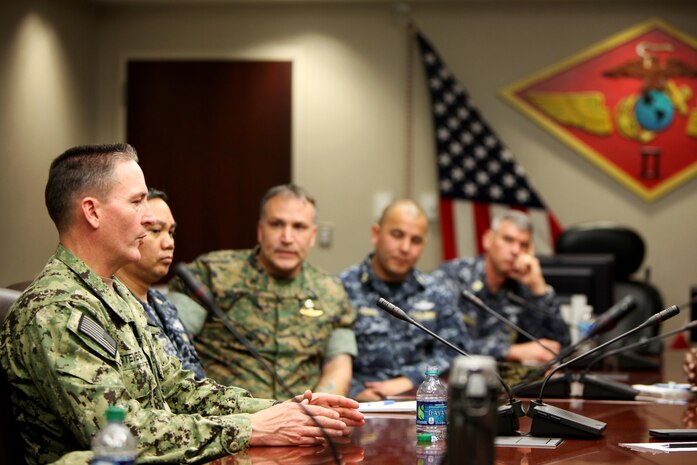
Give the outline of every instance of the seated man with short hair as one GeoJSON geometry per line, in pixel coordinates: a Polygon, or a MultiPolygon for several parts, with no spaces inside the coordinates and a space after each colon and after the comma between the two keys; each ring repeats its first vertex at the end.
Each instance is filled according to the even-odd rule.
{"type": "MultiPolygon", "coordinates": [[[[203,254],[187,266],[212,292],[218,306],[275,371],[276,375],[292,390],[310,389],[321,392],[347,394],[351,378],[351,360],[356,354],[355,336],[352,329],[355,313],[339,280],[304,260],[314,244],[317,232],[315,200],[307,192],[295,184],[274,186],[262,197],[257,228],[258,246],[247,250],[221,250],[203,254]]],[[[200,332],[195,334],[196,347],[208,375],[220,383],[241,386],[258,396],[275,397],[284,393],[273,373],[267,372],[243,343],[230,333],[221,320],[209,314],[200,332]]],[[[177,277],[170,282],[170,290],[191,293],[177,277]]]]}
{"type": "MultiPolygon", "coordinates": [[[[174,237],[176,228],[176,223],[167,202],[167,195],[163,192],[150,187],[147,197],[148,204],[155,217],[154,223],[147,228],[148,232],[140,248],[141,257],[138,262],[130,263],[119,270],[116,275],[129,289],[142,305],[149,322],[159,327],[161,338],[166,352],[180,359],[183,368],[193,372],[198,380],[206,377],[189,332],[180,319],[176,306],[164,295],[152,286],[167,275],[172,262],[175,245],[174,237]]],[[[194,300],[189,299],[191,305],[198,305],[194,300]]]]}
{"type": "MultiPolygon", "coordinates": [[[[442,264],[433,274],[436,279],[449,282],[459,295],[464,289],[473,293],[487,305],[531,334],[540,338],[545,345],[557,353],[562,346],[570,345],[570,336],[568,328],[560,314],[558,300],[553,289],[546,284],[538,259],[534,255],[532,239],[532,223],[527,214],[514,210],[508,210],[494,218],[489,229],[483,236],[484,255],[476,258],[460,258],[442,264]],[[537,311],[523,307],[508,297],[509,292],[516,294],[535,307],[537,311]]],[[[487,313],[460,296],[460,307],[467,325],[474,353],[492,356],[501,361],[522,362],[547,362],[555,356],[535,342],[516,342],[517,334],[496,317],[487,313]]]]}
{"type": "Polygon", "coordinates": [[[353,362],[354,375],[350,395],[359,400],[375,400],[398,394],[417,387],[424,380],[424,372],[428,366],[437,366],[442,373],[449,368],[451,360],[457,353],[415,327],[388,314],[377,307],[376,302],[380,296],[401,308],[414,319],[447,340],[464,347],[467,343],[466,331],[460,317],[456,298],[448,287],[414,268],[425,247],[428,224],[426,216],[421,207],[412,200],[399,200],[390,204],[384,211],[378,223],[372,226],[371,238],[374,249],[361,263],[350,267],[340,274],[340,278],[358,314],[354,329],[358,343],[359,355],[353,362]]]}
{"type": "Polygon", "coordinates": [[[59,245],[47,265],[11,308],[0,333],[0,364],[11,387],[11,399],[29,465],[52,462],[72,451],[88,449],[93,435],[107,424],[103,414],[109,405],[118,405],[126,409],[125,423],[136,437],[139,463],[200,463],[256,445],[311,445],[323,442],[322,432],[314,423],[310,413],[329,436],[349,435],[348,426],[364,423],[356,402],[337,395],[313,394],[310,390],[282,404],[272,399],[255,399],[244,389],[223,386],[208,378],[196,382],[191,371],[182,370],[179,361],[164,351],[137,300],[113,274],[122,267],[140,259],[140,247],[155,219],[146,201],[147,189],[135,150],[128,144],[77,147],[64,152],[52,162],[45,191],[47,209],[58,230],[59,245]]]}

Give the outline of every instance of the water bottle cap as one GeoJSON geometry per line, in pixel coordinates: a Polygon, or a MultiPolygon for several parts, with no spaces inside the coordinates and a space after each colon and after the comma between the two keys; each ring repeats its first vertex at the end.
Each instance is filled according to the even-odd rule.
{"type": "Polygon", "coordinates": [[[109,422],[117,422],[115,421],[122,422],[125,418],[125,412],[123,408],[116,406],[109,406],[106,411],[106,420],[109,422]]]}
{"type": "Polygon", "coordinates": [[[440,369],[439,371],[438,367],[432,366],[428,366],[424,374],[427,375],[439,375],[440,373],[440,369]]]}
{"type": "Polygon", "coordinates": [[[417,442],[420,443],[431,443],[432,441],[432,435],[428,433],[421,433],[417,434],[417,442]]]}

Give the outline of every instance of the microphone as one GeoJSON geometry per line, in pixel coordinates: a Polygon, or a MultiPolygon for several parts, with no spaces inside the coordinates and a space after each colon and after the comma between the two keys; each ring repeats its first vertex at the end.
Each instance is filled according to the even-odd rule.
{"type": "MultiPolygon", "coordinates": [[[[510,388],[499,374],[495,373],[498,380],[508,395],[508,405],[499,406],[497,411],[499,420],[498,423],[498,435],[507,436],[517,435],[519,427],[519,418],[525,415],[521,401],[515,398],[510,388]]],[[[468,353],[451,343],[416,321],[400,308],[381,297],[376,302],[377,306],[396,318],[411,324],[463,356],[471,357],[468,353]]]]}
{"type": "Polygon", "coordinates": [[[486,304],[479,298],[466,289],[462,291],[462,296],[468,301],[477,307],[485,311],[499,320],[509,327],[541,346],[544,349],[556,357],[558,353],[543,343],[536,337],[514,323],[509,319],[500,314],[486,304]]]}
{"type": "MultiPolygon", "coordinates": [[[[463,290],[462,295],[465,299],[477,307],[483,310],[501,321],[507,326],[518,332],[545,349],[557,358],[559,354],[546,345],[536,337],[514,323],[509,319],[500,314],[487,305],[479,298],[471,292],[467,290],[463,290]]],[[[549,393],[551,397],[559,397],[564,398],[569,397],[571,389],[570,382],[567,375],[561,375],[550,381],[550,385],[553,385],[555,389],[549,393]]],[[[512,388],[513,392],[517,395],[524,397],[534,397],[542,382],[540,381],[530,383],[522,382],[512,388]]],[[[525,302],[523,299],[516,295],[524,304],[525,302]]],[[[541,376],[543,372],[538,375],[541,376]]]]}
{"type": "Polygon", "coordinates": [[[174,266],[173,270],[175,275],[182,279],[187,288],[192,292],[193,296],[197,298],[204,306],[215,313],[214,309],[217,309],[214,297],[211,291],[188,269],[184,263],[180,262],[174,266]]]}
{"type": "MultiPolygon", "coordinates": [[[[196,298],[210,311],[219,318],[224,325],[233,335],[249,352],[265,371],[271,375],[274,380],[286,394],[293,398],[294,394],[276,372],[261,355],[258,351],[240,331],[232,324],[227,316],[216,304],[212,293],[205,284],[200,281],[186,266],[185,264],[180,262],[173,267],[174,274],[180,278],[196,298]]],[[[300,402],[301,409],[311,418],[313,422],[320,430],[322,435],[327,441],[336,465],[340,463],[339,454],[334,442],[314,415],[300,402]]]]}
{"type": "Polygon", "coordinates": [[[545,366],[545,371],[555,363],[563,361],[568,356],[573,353],[576,349],[589,340],[615,327],[615,325],[631,311],[637,307],[636,301],[632,295],[627,295],[599,316],[591,327],[586,335],[580,340],[561,351],[557,358],[545,366]]]}
{"type": "Polygon", "coordinates": [[[598,335],[613,329],[620,320],[624,318],[627,314],[636,308],[637,303],[632,295],[627,295],[618,302],[598,317],[585,336],[585,341],[598,335]]]}
{"type": "Polygon", "coordinates": [[[548,436],[553,435],[566,438],[595,438],[600,437],[608,424],[552,406],[543,403],[542,399],[547,382],[555,372],[570,365],[643,328],[657,324],[675,316],[681,311],[674,305],[651,316],[644,322],[632,329],[600,345],[587,352],[559,365],[549,372],[543,381],[538,398],[530,403],[527,415],[532,418],[531,436],[548,436]]]}
{"type": "Polygon", "coordinates": [[[679,328],[651,338],[646,338],[631,344],[603,353],[592,359],[581,373],[578,380],[584,384],[583,398],[588,399],[617,400],[633,400],[639,392],[629,385],[599,376],[589,374],[590,369],[598,363],[608,357],[661,340],[679,333],[697,328],[697,320],[694,320],[679,328]]]}

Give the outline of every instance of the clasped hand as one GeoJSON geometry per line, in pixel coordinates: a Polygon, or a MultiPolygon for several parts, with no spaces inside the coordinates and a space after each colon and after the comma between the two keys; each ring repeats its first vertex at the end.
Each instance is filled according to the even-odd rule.
{"type": "Polygon", "coordinates": [[[359,404],[355,401],[342,396],[321,393],[317,393],[307,390],[302,394],[282,403],[252,414],[252,434],[250,442],[252,446],[316,445],[324,442],[324,434],[331,437],[340,437],[350,435],[350,426],[361,426],[364,422],[364,415],[357,410],[359,404]]]}

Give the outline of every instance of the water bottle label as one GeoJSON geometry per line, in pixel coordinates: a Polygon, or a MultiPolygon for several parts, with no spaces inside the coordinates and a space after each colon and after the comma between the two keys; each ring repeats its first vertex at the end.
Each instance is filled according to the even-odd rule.
{"type": "Polygon", "coordinates": [[[135,459],[128,457],[121,458],[103,457],[94,457],[91,462],[91,465],[135,465],[135,459]]]}
{"type": "Polygon", "coordinates": [[[416,424],[423,426],[447,426],[447,404],[444,402],[417,401],[417,413],[416,424]]]}

